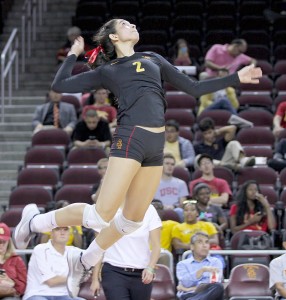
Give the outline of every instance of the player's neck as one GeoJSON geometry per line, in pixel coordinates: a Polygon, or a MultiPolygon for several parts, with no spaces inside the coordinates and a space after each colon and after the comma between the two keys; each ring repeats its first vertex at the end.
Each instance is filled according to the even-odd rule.
{"type": "Polygon", "coordinates": [[[127,57],[132,56],[135,52],[133,46],[133,45],[128,44],[124,43],[126,44],[117,44],[116,48],[117,58],[127,57]]]}

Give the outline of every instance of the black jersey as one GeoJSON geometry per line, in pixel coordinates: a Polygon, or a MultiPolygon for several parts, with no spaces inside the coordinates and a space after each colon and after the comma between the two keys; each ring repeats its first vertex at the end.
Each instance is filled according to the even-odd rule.
{"type": "Polygon", "coordinates": [[[160,127],[165,125],[164,113],[166,109],[166,104],[164,96],[163,81],[168,82],[176,88],[196,97],[235,85],[239,84],[239,79],[237,73],[222,78],[203,81],[193,81],[186,75],[182,73],[161,56],[154,53],[140,53],[135,53],[129,57],[117,58],[93,70],[73,76],[71,74],[74,65],[76,61],[76,56],[72,55],[68,56],[57,73],[51,88],[58,92],[74,93],[85,92],[102,87],[111,91],[118,99],[118,111],[117,120],[119,125],[128,125],[133,126],[138,125],[150,127],[160,127]]]}

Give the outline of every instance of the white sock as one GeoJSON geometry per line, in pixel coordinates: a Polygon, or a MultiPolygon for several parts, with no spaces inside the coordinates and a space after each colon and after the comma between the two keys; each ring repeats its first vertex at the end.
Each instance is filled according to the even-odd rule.
{"type": "Polygon", "coordinates": [[[82,262],[86,269],[88,270],[96,265],[101,258],[105,250],[102,249],[97,243],[95,239],[94,239],[87,249],[83,251],[83,253],[81,259],[82,262]]]}
{"type": "Polygon", "coordinates": [[[44,232],[48,232],[52,230],[54,228],[58,227],[55,217],[55,211],[50,211],[50,212],[43,214],[36,215],[31,221],[30,224],[30,228],[32,232],[37,232],[39,233],[44,232]]]}

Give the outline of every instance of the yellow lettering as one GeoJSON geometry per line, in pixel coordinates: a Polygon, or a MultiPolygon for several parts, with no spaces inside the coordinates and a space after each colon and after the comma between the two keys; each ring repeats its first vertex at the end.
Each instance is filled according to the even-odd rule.
{"type": "Polygon", "coordinates": [[[132,64],[135,65],[136,65],[136,72],[143,72],[146,70],[143,68],[141,68],[141,62],[139,61],[137,61],[132,64]]]}

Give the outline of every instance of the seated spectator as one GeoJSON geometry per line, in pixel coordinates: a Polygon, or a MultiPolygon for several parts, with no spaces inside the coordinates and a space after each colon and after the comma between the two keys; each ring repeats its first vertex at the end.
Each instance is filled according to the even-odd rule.
{"type": "MultiPolygon", "coordinates": [[[[75,26],[72,27],[67,30],[67,40],[65,44],[57,51],[57,55],[56,55],[58,63],[59,64],[61,64],[65,59],[67,55],[70,50],[73,43],[75,39],[81,35],[81,29],[75,26]]],[[[83,54],[82,56],[81,54],[78,59],[79,60],[83,60],[84,58],[83,54]]]]}
{"type": "Polygon", "coordinates": [[[199,143],[194,146],[196,155],[197,155],[196,160],[197,160],[200,154],[207,154],[212,158],[215,165],[220,165],[228,167],[235,171],[242,167],[251,166],[255,165],[255,157],[246,157],[243,148],[239,142],[234,139],[237,127],[234,125],[230,125],[215,129],[215,124],[212,118],[203,118],[199,123],[199,129],[201,130],[203,137],[203,141],[199,143]]]}
{"type": "Polygon", "coordinates": [[[4,223],[0,223],[0,280],[0,298],[3,300],[19,300],[25,291],[27,279],[27,271],[26,266],[24,262],[21,257],[16,254],[13,243],[11,237],[11,233],[9,227],[4,223]]]}
{"type": "Polygon", "coordinates": [[[204,221],[198,221],[199,213],[196,200],[186,200],[183,205],[184,213],[184,223],[179,224],[174,227],[172,233],[172,245],[174,249],[179,250],[183,249],[188,251],[190,246],[189,244],[192,236],[198,231],[202,231],[209,235],[210,239],[209,240],[211,245],[215,246],[219,245],[218,233],[215,227],[212,223],[204,221]]]}
{"type": "Polygon", "coordinates": [[[87,106],[91,105],[95,108],[97,112],[99,117],[105,120],[109,123],[110,128],[112,128],[116,126],[117,122],[116,115],[117,117],[117,112],[116,108],[112,106],[107,102],[108,96],[108,92],[107,90],[102,88],[97,90],[90,94],[89,98],[85,102],[87,106]]]}
{"type": "Polygon", "coordinates": [[[192,62],[190,56],[190,52],[187,41],[183,39],[178,39],[175,44],[173,51],[174,51],[173,61],[173,65],[178,66],[187,66],[192,65],[192,62]]]}
{"type": "Polygon", "coordinates": [[[83,111],[83,120],[81,120],[77,123],[72,137],[73,141],[75,147],[96,147],[105,149],[107,152],[111,144],[111,134],[107,121],[101,120],[96,111],[96,110],[90,107],[86,107],[83,111]]]}
{"type": "Polygon", "coordinates": [[[208,51],[205,57],[205,64],[206,70],[200,74],[200,79],[204,79],[212,77],[218,77],[218,71],[222,69],[228,69],[229,74],[234,74],[242,65],[246,65],[255,64],[255,66],[257,62],[255,59],[248,56],[244,54],[247,50],[247,42],[243,39],[235,39],[229,44],[216,44],[211,47],[208,51]]]}
{"type": "Polygon", "coordinates": [[[82,299],[80,298],[71,298],[69,295],[66,282],[69,270],[67,259],[67,252],[72,251],[73,247],[65,245],[69,238],[69,227],[55,227],[52,231],[50,240],[46,243],[37,245],[33,250],[28,267],[28,274],[27,287],[24,295],[23,300],[63,300],[82,299]]]}
{"type": "Polygon", "coordinates": [[[198,159],[198,165],[203,175],[199,178],[191,181],[189,185],[190,195],[194,196],[194,188],[198,183],[202,183],[207,184],[210,189],[210,199],[208,202],[209,205],[213,204],[221,206],[227,206],[229,199],[232,195],[231,190],[226,180],[220,178],[214,177],[214,166],[212,157],[207,154],[202,154],[198,159]]]}
{"type": "MultiPolygon", "coordinates": [[[[202,111],[207,111],[211,110],[222,109],[228,111],[232,114],[237,114],[237,110],[239,107],[239,102],[238,102],[235,89],[232,87],[228,87],[225,89],[219,90],[213,93],[207,94],[204,95],[200,97],[200,104],[199,109],[197,115],[200,115],[202,111]]],[[[218,77],[224,77],[228,75],[229,73],[228,69],[222,69],[218,71],[218,77]]]]}
{"type": "Polygon", "coordinates": [[[182,204],[184,200],[186,200],[189,194],[186,182],[180,179],[173,176],[173,174],[175,167],[175,159],[173,155],[168,153],[164,154],[163,163],[163,170],[161,179],[155,195],[155,198],[162,201],[165,209],[174,209],[178,214],[182,222],[183,220],[183,215],[182,204]]]}
{"type": "Polygon", "coordinates": [[[208,184],[204,183],[197,183],[193,188],[192,192],[193,198],[197,200],[198,201],[197,205],[199,212],[199,220],[211,222],[216,228],[220,235],[224,236],[223,235],[224,230],[228,227],[228,224],[227,219],[222,209],[217,205],[210,204],[211,189],[210,188],[208,184]]]}
{"type": "Polygon", "coordinates": [[[275,229],[276,225],[275,219],[270,207],[270,205],[266,197],[262,195],[260,191],[259,186],[255,180],[249,180],[243,184],[237,194],[236,199],[236,204],[231,205],[230,214],[230,224],[231,230],[233,234],[239,231],[244,230],[260,230],[266,232],[275,229]]]}
{"type": "Polygon", "coordinates": [[[286,102],[281,102],[278,107],[275,113],[273,120],[273,133],[277,138],[281,132],[286,129],[286,102]]]}
{"type": "Polygon", "coordinates": [[[269,159],[267,163],[269,167],[270,167],[279,172],[283,170],[286,166],[286,139],[284,138],[277,143],[275,148],[275,152],[272,159],[269,159]]]}
{"type": "Polygon", "coordinates": [[[162,250],[163,249],[165,249],[171,252],[172,250],[172,231],[174,227],[175,226],[179,224],[178,222],[171,220],[163,220],[164,212],[164,207],[162,201],[158,200],[159,199],[154,199],[152,202],[152,204],[155,208],[159,216],[162,221],[162,225],[160,242],[162,250]]]}
{"type": "Polygon", "coordinates": [[[75,127],[77,121],[76,112],[74,106],[71,104],[60,101],[62,96],[62,94],[55,92],[51,90],[48,95],[49,102],[39,106],[37,106],[33,119],[32,124],[34,132],[35,133],[43,129],[50,128],[61,128],[67,132],[68,134],[72,134],[75,127]]]}
{"type": "MultiPolygon", "coordinates": [[[[269,288],[275,292],[275,299],[284,300],[286,299],[286,284],[285,280],[286,260],[286,254],[284,254],[274,259],[270,262],[270,273],[269,284],[269,288]]],[[[286,248],[286,235],[284,231],[282,245],[285,250],[286,248]]]]}
{"type": "Polygon", "coordinates": [[[195,152],[193,146],[189,140],[179,136],[179,124],[177,121],[173,120],[168,120],[165,125],[166,127],[165,134],[165,138],[164,153],[171,153],[175,157],[176,165],[176,166],[187,167],[192,167],[194,163],[195,156],[195,152]]]}
{"type": "Polygon", "coordinates": [[[224,300],[224,288],[222,283],[223,275],[223,265],[219,258],[209,256],[210,244],[209,236],[203,232],[197,232],[191,237],[190,244],[190,248],[192,251],[192,255],[186,259],[178,262],[176,269],[176,274],[178,281],[177,292],[178,299],[183,300],[202,300],[206,299],[217,300],[224,300]]]}
{"type": "MultiPolygon", "coordinates": [[[[83,233],[82,228],[81,226],[70,226],[69,229],[69,238],[66,244],[68,246],[76,246],[74,247],[82,248],[82,237],[83,233]]],[[[45,232],[47,233],[42,233],[40,243],[46,243],[50,240],[51,236],[51,232],[45,232]]],[[[70,204],[67,200],[60,200],[56,202],[55,209],[58,209],[66,206],[70,204]]]]}

